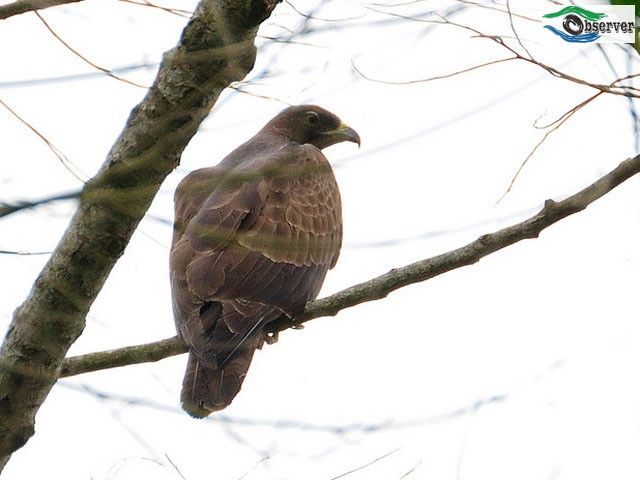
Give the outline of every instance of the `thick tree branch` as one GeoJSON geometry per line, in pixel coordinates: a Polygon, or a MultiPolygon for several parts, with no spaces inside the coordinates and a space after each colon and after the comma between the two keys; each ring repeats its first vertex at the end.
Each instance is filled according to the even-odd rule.
{"type": "Polygon", "coordinates": [[[58,377],[67,350],[83,330],[87,312],[165,178],[178,164],[182,152],[224,88],[234,81],[240,80],[253,68],[256,52],[254,42],[258,27],[272,12],[279,0],[201,0],[175,48],[165,53],[156,80],[141,103],[132,111],[124,129],[96,176],[84,186],[78,208],[64,236],[36,281],[27,299],[16,311],[0,352],[0,470],[5,465],[12,453],[23,445],[34,433],[34,417],[58,377]]]}
{"type": "MultiPolygon", "coordinates": [[[[473,264],[488,255],[522,240],[538,237],[541,231],[568,216],[581,211],[589,205],[640,171],[640,154],[634,158],[623,161],[618,167],[581,191],[559,202],[547,200],[542,211],[522,222],[483,236],[461,248],[393,270],[383,275],[351,287],[328,297],[309,303],[303,313],[294,320],[282,317],[270,325],[270,332],[276,333],[302,324],[314,318],[336,315],[340,310],[362,303],[383,298],[395,290],[411,284],[421,282],[458,268],[473,264]]],[[[154,361],[187,352],[187,348],[180,338],[174,337],[162,341],[73,357],[66,359],[60,376],[70,376],[98,370],[154,361]]]]}
{"type": "Polygon", "coordinates": [[[0,20],[8,18],[12,16],[22,14],[27,12],[36,11],[55,6],[78,2],[82,0],[19,0],[8,4],[0,6],[0,20]]]}

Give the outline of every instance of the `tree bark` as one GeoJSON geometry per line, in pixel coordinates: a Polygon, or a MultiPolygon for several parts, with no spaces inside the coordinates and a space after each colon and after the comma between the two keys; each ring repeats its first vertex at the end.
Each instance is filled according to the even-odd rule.
{"type": "Polygon", "coordinates": [[[181,154],[223,89],[234,81],[241,80],[253,67],[256,54],[254,42],[258,27],[270,14],[280,0],[202,0],[184,30],[176,47],[166,52],[154,83],[141,103],[133,109],[123,131],[108,154],[98,173],[83,189],[78,208],[69,226],[25,301],[16,311],[0,351],[0,472],[14,451],[25,444],[34,433],[35,415],[58,377],[66,352],[83,330],[87,313],[115,263],[121,255],[165,177],[179,164],[181,154]]]}

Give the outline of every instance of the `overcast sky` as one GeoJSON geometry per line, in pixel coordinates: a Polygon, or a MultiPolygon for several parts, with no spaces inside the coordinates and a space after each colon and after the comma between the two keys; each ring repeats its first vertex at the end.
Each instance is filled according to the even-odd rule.
{"type": "MultiPolygon", "coordinates": [[[[10,460],[2,478],[133,479],[330,479],[373,462],[345,479],[628,479],[640,476],[640,327],[638,323],[640,204],[638,178],[633,178],[587,209],[544,231],[541,236],[497,252],[477,264],[398,291],[385,299],[344,310],[336,317],[311,320],[304,330],[284,332],[277,343],[257,353],[240,394],[229,408],[205,421],[192,420],[178,406],[186,356],[69,378],[58,382],[37,416],[35,437],[10,460]]],[[[89,313],[86,330],[69,353],[81,354],[174,336],[167,268],[173,189],[186,172],[216,163],[288,104],[315,103],[333,111],[361,134],[362,149],[346,143],[326,150],[343,193],[345,239],[341,258],[326,280],[321,297],[419,259],[442,253],[537,212],[546,198],[561,199],[586,186],[638,151],[632,116],[638,106],[619,96],[603,95],[570,118],[532,155],[507,196],[497,204],[517,170],[547,131],[543,127],[595,93],[592,88],[555,78],[538,66],[519,61],[500,63],[440,81],[417,82],[511,55],[494,42],[457,27],[429,23],[440,15],[489,35],[513,36],[503,2],[486,2],[493,10],[455,1],[374,2],[335,0],[322,3],[295,0],[281,4],[260,30],[258,61],[248,80],[225,93],[183,154],[180,168],[170,175],[89,313]]],[[[0,21],[0,98],[66,156],[63,163],[32,130],[0,106],[0,202],[34,199],[77,189],[98,169],[144,89],[105,76],[70,52],[33,14],[0,21]]],[[[57,35],[94,64],[113,70],[135,66],[118,74],[141,85],[150,85],[163,52],[175,45],[187,17],[124,2],[86,1],[40,12],[57,35]]],[[[640,69],[638,55],[618,44],[568,44],[542,28],[540,13],[557,10],[557,4],[512,2],[514,25],[533,57],[581,79],[605,84],[640,69]]],[[[0,219],[0,251],[49,252],[54,248],[76,205],[60,202],[0,219]]],[[[48,255],[0,255],[0,330],[7,329],[13,310],[23,301],[48,255]]],[[[170,2],[162,5],[191,10],[196,2],[170,2]]]]}

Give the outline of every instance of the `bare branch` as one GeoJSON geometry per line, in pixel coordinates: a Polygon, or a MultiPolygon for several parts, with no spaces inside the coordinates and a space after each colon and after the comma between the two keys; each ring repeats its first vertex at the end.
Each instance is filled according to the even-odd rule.
{"type": "Polygon", "coordinates": [[[504,58],[490,61],[469,67],[449,73],[422,79],[415,79],[403,81],[391,81],[372,78],[361,71],[361,69],[356,66],[353,59],[351,61],[352,68],[362,77],[366,80],[377,83],[381,83],[391,85],[407,85],[419,83],[424,83],[449,78],[482,68],[492,65],[518,59],[519,57],[515,56],[504,58]]]}
{"type": "Polygon", "coordinates": [[[530,59],[535,61],[533,57],[520,38],[514,25],[513,16],[509,0],[506,1],[507,12],[511,29],[518,43],[521,47],[526,53],[530,59]]]}
{"type": "Polygon", "coordinates": [[[153,362],[169,357],[181,354],[186,353],[188,349],[184,343],[179,337],[175,336],[170,338],[150,343],[82,355],[66,359],[60,373],[60,377],[67,377],[89,372],[135,364],[153,362]]]}
{"type": "Polygon", "coordinates": [[[58,34],[42,16],[38,11],[34,11],[34,13],[44,26],[58,42],[59,42],[68,50],[90,66],[100,71],[110,77],[127,84],[145,89],[149,86],[142,85],[117,75],[110,70],[96,64],[84,56],[75,49],[58,34]]]}
{"type": "MultiPolygon", "coordinates": [[[[422,282],[455,269],[474,264],[487,255],[523,240],[538,237],[541,231],[568,216],[580,211],[640,171],[640,155],[623,162],[612,171],[581,191],[559,202],[547,200],[541,211],[522,222],[482,236],[476,240],[460,248],[392,270],[385,274],[346,289],[328,297],[309,303],[303,313],[294,320],[282,317],[269,325],[271,335],[298,326],[315,318],[335,315],[341,310],[366,302],[381,299],[398,289],[414,283],[422,282]]],[[[186,345],[177,336],[162,341],[73,357],[65,360],[61,376],[71,376],[98,370],[154,361],[188,351],[186,345]]]]}
{"type": "Polygon", "coordinates": [[[361,470],[384,459],[385,458],[395,453],[401,449],[401,447],[399,447],[382,455],[367,463],[352,469],[337,476],[331,478],[331,480],[337,480],[344,477],[361,470]]]}
{"type": "Polygon", "coordinates": [[[50,255],[53,252],[30,252],[26,251],[6,250],[0,250],[0,255],[7,255],[26,256],[50,255]]]}
{"type": "Polygon", "coordinates": [[[12,3],[0,6],[0,20],[6,19],[12,16],[34,11],[45,9],[50,7],[82,1],[83,0],[19,0],[12,3]]]}
{"type": "Polygon", "coordinates": [[[29,122],[21,116],[0,98],[0,105],[5,108],[8,112],[40,138],[59,160],[63,167],[69,171],[75,178],[84,183],[87,176],[59,149],[45,136],[29,122]]]}
{"type": "Polygon", "coordinates": [[[174,15],[187,18],[191,16],[193,12],[188,10],[175,8],[171,8],[160,6],[146,0],[134,1],[136,0],[119,0],[122,2],[145,7],[149,7],[158,9],[174,15]]]}
{"type": "MultiPolygon", "coordinates": [[[[327,433],[338,436],[356,432],[369,434],[393,430],[404,430],[451,421],[474,412],[488,405],[506,402],[510,398],[511,392],[500,392],[477,398],[468,403],[429,416],[401,420],[393,419],[384,419],[373,422],[355,422],[336,424],[302,422],[298,419],[264,419],[232,416],[222,413],[202,419],[203,422],[218,423],[246,428],[271,428],[279,430],[293,430],[310,432],[327,433]]],[[[94,388],[88,385],[61,380],[57,386],[94,397],[99,400],[104,400],[132,407],[139,407],[169,413],[184,415],[184,411],[178,405],[161,403],[151,399],[126,395],[94,388]]],[[[563,362],[559,361],[551,365],[546,371],[550,371],[561,366],[563,362]]]]}
{"type": "Polygon", "coordinates": [[[422,461],[419,461],[416,465],[406,472],[400,477],[399,476],[399,480],[401,480],[408,477],[410,475],[419,467],[422,465],[422,461]]]}
{"type": "Polygon", "coordinates": [[[6,202],[0,202],[0,218],[1,218],[20,211],[59,201],[75,199],[80,198],[81,191],[74,191],[65,193],[52,195],[52,196],[30,201],[20,201],[12,203],[6,202]]]}
{"type": "MultiPolygon", "coordinates": [[[[525,57],[505,42],[503,37],[498,35],[488,35],[470,26],[455,22],[440,14],[435,15],[441,20],[437,23],[453,26],[473,33],[475,37],[480,38],[488,39],[505,49],[514,55],[515,58],[537,66],[543,69],[553,76],[562,79],[593,88],[603,93],[640,98],[640,94],[633,91],[635,89],[623,86],[617,84],[628,77],[623,77],[615,80],[609,84],[601,84],[590,82],[581,78],[576,77],[561,71],[534,58],[525,57]]],[[[516,39],[520,44],[525,49],[516,33],[516,39]]],[[[419,20],[427,22],[429,20],[419,20]]],[[[419,21],[414,18],[413,20],[419,21]]]]}
{"type": "Polygon", "coordinates": [[[353,17],[341,18],[323,18],[315,16],[315,15],[303,12],[300,10],[292,3],[288,0],[284,0],[287,5],[299,15],[309,20],[313,20],[325,22],[337,22],[337,23],[356,20],[364,17],[366,15],[361,15],[353,17]]]}
{"type": "Polygon", "coordinates": [[[572,108],[557,119],[547,125],[541,127],[535,126],[538,128],[547,128],[551,127],[542,137],[525,158],[520,165],[511,179],[507,188],[496,202],[496,205],[500,203],[511,191],[517,179],[525,166],[537,151],[546,141],[551,134],[556,131],[568,120],[581,109],[593,101],[604,92],[600,91],[598,92],[572,108]]]}
{"type": "Polygon", "coordinates": [[[461,3],[462,3],[476,7],[495,11],[503,13],[508,13],[512,16],[527,20],[535,23],[539,23],[542,21],[538,18],[535,18],[513,12],[509,12],[501,8],[494,6],[477,2],[475,2],[468,0],[456,0],[461,3]]]}
{"type": "MultiPolygon", "coordinates": [[[[29,12],[36,12],[50,7],[79,2],[83,0],[18,0],[12,3],[0,6],[0,20],[6,19],[13,16],[29,12]]],[[[145,0],[136,1],[132,0],[121,0],[121,1],[147,7],[151,7],[160,9],[169,13],[185,17],[189,17],[192,12],[180,9],[162,7],[145,0]]]]}

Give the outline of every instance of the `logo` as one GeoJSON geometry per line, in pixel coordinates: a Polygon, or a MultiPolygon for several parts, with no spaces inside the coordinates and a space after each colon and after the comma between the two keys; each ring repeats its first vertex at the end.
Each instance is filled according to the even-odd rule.
{"type": "Polygon", "coordinates": [[[605,43],[634,43],[635,15],[633,6],[595,6],[600,12],[593,11],[575,5],[571,5],[554,12],[543,15],[545,22],[544,28],[550,31],[567,42],[578,43],[600,42],[605,43]]]}

